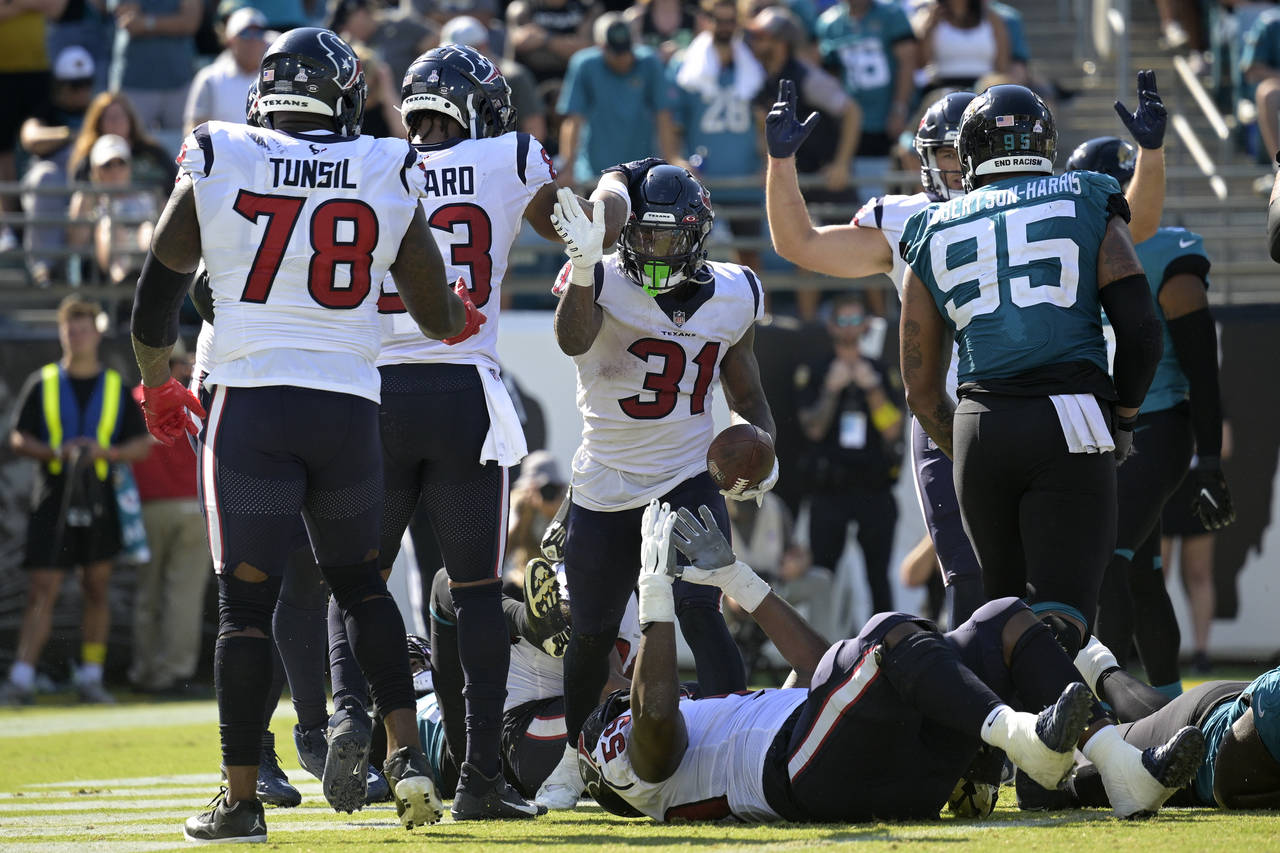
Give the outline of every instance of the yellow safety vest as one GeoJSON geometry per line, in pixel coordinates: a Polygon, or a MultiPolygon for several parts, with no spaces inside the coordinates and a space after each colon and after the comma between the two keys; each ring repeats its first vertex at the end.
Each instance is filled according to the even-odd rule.
{"type": "MultiPolygon", "coordinates": [[[[41,370],[43,411],[51,447],[57,454],[63,442],[64,432],[61,409],[61,376],[59,364],[53,363],[44,366],[41,370]]],[[[96,431],[96,439],[103,448],[109,447],[118,420],[122,382],[120,373],[107,367],[103,383],[101,409],[96,431]]],[[[107,459],[97,459],[94,464],[96,473],[100,480],[106,481],[110,468],[107,459]]],[[[62,462],[58,457],[48,463],[48,471],[55,476],[62,472],[62,462]]]]}

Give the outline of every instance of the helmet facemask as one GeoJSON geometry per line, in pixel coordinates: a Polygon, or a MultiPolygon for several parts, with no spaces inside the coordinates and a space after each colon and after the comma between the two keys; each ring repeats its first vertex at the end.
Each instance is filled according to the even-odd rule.
{"type": "Polygon", "coordinates": [[[672,291],[693,277],[707,255],[703,243],[712,223],[666,224],[638,222],[633,216],[622,231],[619,240],[619,252],[624,272],[652,296],[672,291]]]}

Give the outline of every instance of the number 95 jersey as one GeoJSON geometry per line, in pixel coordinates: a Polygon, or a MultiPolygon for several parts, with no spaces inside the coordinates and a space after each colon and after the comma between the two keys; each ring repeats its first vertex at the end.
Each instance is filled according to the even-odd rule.
{"type": "Polygon", "coordinates": [[[1117,182],[1111,177],[1087,171],[1074,171],[1058,176],[1007,179],[983,186],[960,198],[931,205],[908,219],[900,245],[904,259],[927,287],[939,311],[957,336],[960,383],[1004,381],[1046,366],[1088,362],[1105,376],[1107,366],[1097,282],[1098,252],[1111,215],[1128,216],[1128,208],[1117,182]]]}
{"type": "MultiPolygon", "coordinates": [[[[706,451],[713,437],[712,394],[725,353],[763,316],[762,286],[753,272],[737,264],[706,262],[700,270],[696,288],[687,298],[677,299],[674,293],[651,296],[622,272],[617,254],[606,256],[596,268],[595,300],[604,312],[601,328],[589,351],[574,357],[577,374],[577,403],[584,422],[583,439],[573,461],[574,503],[593,511],[618,511],[640,506],[706,470],[706,451]]],[[[559,277],[566,281],[570,267],[567,263],[559,277]]]]}
{"type": "Polygon", "coordinates": [[[192,180],[205,264],[208,270],[217,321],[208,385],[251,386],[285,385],[348,393],[379,401],[380,379],[374,364],[380,343],[376,288],[395,259],[424,187],[417,154],[405,140],[339,136],[331,132],[296,134],[215,121],[197,127],[187,138],[178,159],[180,172],[192,180]]]}

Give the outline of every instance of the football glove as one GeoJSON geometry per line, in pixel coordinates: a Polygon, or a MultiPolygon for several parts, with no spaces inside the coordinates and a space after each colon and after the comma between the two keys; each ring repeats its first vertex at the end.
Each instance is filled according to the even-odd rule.
{"type": "Polygon", "coordinates": [[[1192,509],[1203,525],[1210,530],[1218,530],[1233,523],[1236,515],[1228,486],[1221,470],[1219,457],[1206,456],[1198,458],[1197,463],[1187,475],[1193,479],[1195,494],[1192,505],[1192,509]]]}
{"type": "Polygon", "coordinates": [[[701,522],[684,506],[677,513],[671,543],[694,565],[677,569],[682,579],[689,582],[717,587],[749,612],[754,612],[771,591],[769,584],[757,575],[749,565],[737,559],[709,508],[704,505],[699,507],[701,522]]]}
{"type": "Polygon", "coordinates": [[[464,341],[478,333],[480,327],[487,322],[487,318],[473,302],[469,291],[463,278],[459,278],[454,287],[454,293],[462,300],[465,311],[465,323],[463,329],[457,335],[441,340],[447,345],[455,345],[464,341]]]}
{"type": "Polygon", "coordinates": [[[738,501],[754,499],[758,506],[762,506],[764,494],[773,489],[779,479],[779,466],[776,456],[770,473],[766,478],[754,487],[738,492],[727,490],[720,490],[721,494],[727,498],[738,501]]]}
{"type": "Polygon", "coordinates": [[[1139,70],[1137,78],[1138,106],[1136,112],[1130,113],[1125,105],[1117,99],[1114,104],[1115,109],[1121,120],[1140,147],[1148,149],[1158,149],[1162,147],[1167,121],[1167,111],[1157,90],[1156,78],[1154,70],[1139,70]]]}
{"type": "Polygon", "coordinates": [[[147,428],[151,435],[167,446],[187,434],[196,435],[199,431],[197,423],[189,416],[193,414],[201,420],[207,415],[196,397],[175,378],[171,378],[162,385],[155,387],[143,386],[143,411],[147,428]]]}
{"type": "Polygon", "coordinates": [[[672,583],[674,579],[675,553],[672,543],[672,531],[676,518],[669,505],[653,499],[646,508],[642,517],[641,569],[638,581],[638,620],[642,626],[654,622],[675,622],[675,610],[672,583]]]}
{"type": "Polygon", "coordinates": [[[1134,436],[1134,429],[1136,422],[1136,416],[1132,417],[1118,417],[1114,438],[1115,447],[1114,455],[1117,466],[1122,464],[1128,457],[1132,451],[1134,436]]]}
{"type": "Polygon", "coordinates": [[[594,267],[603,257],[603,243],[605,228],[603,200],[595,200],[591,217],[587,218],[571,188],[560,188],[550,219],[553,227],[564,242],[572,265],[570,280],[572,284],[582,286],[594,286],[594,267]]]}
{"type": "Polygon", "coordinates": [[[564,550],[567,539],[567,526],[565,522],[572,499],[572,489],[570,488],[552,520],[544,532],[539,545],[542,556],[552,564],[564,561],[564,550]]]}
{"type": "Polygon", "coordinates": [[[818,112],[811,113],[803,122],[799,122],[796,117],[797,96],[794,81],[782,78],[779,83],[778,99],[766,117],[766,139],[769,156],[778,159],[792,158],[800,146],[804,143],[819,119],[818,112]]]}

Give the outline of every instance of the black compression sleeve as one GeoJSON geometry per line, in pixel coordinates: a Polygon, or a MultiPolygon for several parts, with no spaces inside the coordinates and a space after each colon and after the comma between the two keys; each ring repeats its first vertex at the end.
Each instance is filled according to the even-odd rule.
{"type": "Polygon", "coordinates": [[[179,332],[179,311],[193,278],[193,273],[179,273],[169,268],[149,251],[140,272],[133,308],[131,324],[133,336],[144,345],[157,348],[170,346],[177,340],[179,332]]]}
{"type": "Polygon", "coordinates": [[[197,271],[189,292],[192,303],[202,320],[211,324],[214,323],[214,309],[209,274],[206,268],[202,265],[197,271]]]}
{"type": "Polygon", "coordinates": [[[1179,364],[1190,385],[1192,422],[1196,439],[1197,453],[1202,456],[1217,456],[1221,453],[1222,431],[1222,417],[1219,387],[1216,326],[1208,307],[1168,321],[1168,326],[1179,364]]]}
{"type": "Polygon", "coordinates": [[[1099,297],[1108,318],[1116,333],[1116,353],[1112,370],[1120,407],[1139,408],[1148,389],[1163,351],[1162,330],[1154,309],[1154,301],[1145,275],[1136,274],[1112,282],[1099,290],[1099,297]]]}
{"type": "Polygon", "coordinates": [[[1272,259],[1280,264],[1280,197],[1270,203],[1267,222],[1267,228],[1269,252],[1272,259]]]}

